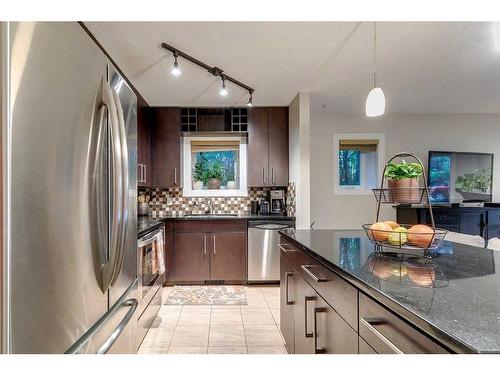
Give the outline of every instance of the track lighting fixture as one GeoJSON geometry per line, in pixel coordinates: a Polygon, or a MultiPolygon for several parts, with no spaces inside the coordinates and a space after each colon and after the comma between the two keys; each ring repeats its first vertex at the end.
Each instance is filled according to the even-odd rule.
{"type": "Polygon", "coordinates": [[[249,107],[253,106],[252,100],[252,96],[254,89],[240,81],[226,74],[221,68],[214,66],[213,67],[208,65],[194,57],[191,56],[181,51],[176,48],[165,43],[162,43],[161,46],[164,50],[171,52],[174,56],[174,63],[173,67],[171,71],[172,75],[177,76],[181,74],[178,63],[178,57],[185,59],[207,71],[214,76],[221,77],[222,81],[222,86],[219,92],[221,96],[225,97],[228,93],[225,83],[226,80],[231,82],[236,85],[248,91],[250,95],[249,101],[246,103],[249,107]]]}
{"type": "Polygon", "coordinates": [[[172,69],[171,72],[172,75],[177,76],[181,75],[181,70],[179,68],[177,58],[178,57],[177,53],[174,53],[174,64],[172,69]]]}
{"type": "Polygon", "coordinates": [[[253,107],[253,94],[252,96],[253,92],[251,91],[249,91],[249,99],[247,103],[248,108],[249,107],[253,107]]]}
{"type": "Polygon", "coordinates": [[[220,93],[220,95],[224,97],[227,96],[228,92],[225,85],[225,78],[224,76],[220,77],[222,78],[222,85],[221,89],[219,93],[220,93]]]}

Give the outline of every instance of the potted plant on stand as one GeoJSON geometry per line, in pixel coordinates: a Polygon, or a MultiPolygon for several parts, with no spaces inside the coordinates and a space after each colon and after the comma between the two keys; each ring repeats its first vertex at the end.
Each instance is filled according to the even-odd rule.
{"type": "Polygon", "coordinates": [[[222,163],[218,162],[214,162],[206,171],[206,176],[208,189],[220,189],[222,176],[223,172],[223,167],[222,163]]]}
{"type": "Polygon", "coordinates": [[[399,203],[407,203],[418,202],[420,198],[419,194],[418,181],[423,172],[421,165],[417,163],[406,163],[403,159],[401,163],[389,163],[386,170],[384,177],[388,179],[388,186],[390,190],[390,197],[391,201],[399,203]]]}

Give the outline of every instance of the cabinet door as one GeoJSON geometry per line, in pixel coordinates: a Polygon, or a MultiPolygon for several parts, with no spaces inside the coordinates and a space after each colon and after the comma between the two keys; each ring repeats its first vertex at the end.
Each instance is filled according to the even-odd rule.
{"type": "Polygon", "coordinates": [[[276,186],[288,186],[288,146],[288,107],[274,107],[269,109],[269,185],[276,186]]]}
{"type": "Polygon", "coordinates": [[[152,171],[152,182],[155,187],[178,187],[182,186],[180,144],[181,140],[180,117],[180,113],[178,108],[152,108],[151,135],[152,171]]]}
{"type": "Polygon", "coordinates": [[[297,275],[297,276],[294,280],[294,287],[293,291],[294,299],[294,307],[295,325],[294,329],[295,337],[295,354],[314,354],[314,310],[316,306],[316,292],[311,288],[307,282],[297,275]]]}
{"type": "Polygon", "coordinates": [[[320,295],[316,295],[316,306],[314,309],[314,332],[314,348],[316,354],[358,354],[358,335],[336,311],[326,303],[326,302],[320,295]]]}
{"type": "Polygon", "coordinates": [[[298,276],[293,269],[285,260],[281,255],[280,258],[280,329],[285,341],[288,353],[293,354],[295,353],[294,340],[295,342],[294,323],[295,318],[294,313],[294,299],[295,297],[293,293],[295,280],[298,276]]]}
{"type": "Polygon", "coordinates": [[[209,247],[211,260],[210,269],[210,280],[242,281],[247,279],[246,252],[246,233],[238,232],[218,232],[209,234],[209,247]]]}
{"type": "Polygon", "coordinates": [[[148,187],[151,186],[151,175],[150,140],[149,113],[149,108],[146,103],[142,98],[138,97],[137,102],[137,155],[137,162],[138,166],[137,175],[137,180],[138,186],[148,187]]]}
{"type": "Polygon", "coordinates": [[[484,237],[486,233],[485,232],[485,211],[479,210],[473,210],[469,211],[460,211],[460,233],[472,235],[478,235],[484,237]]]}
{"type": "Polygon", "coordinates": [[[268,108],[252,108],[249,112],[248,137],[248,165],[249,169],[248,174],[248,186],[267,186],[270,184],[269,177],[269,132],[268,119],[269,113],[268,108]]]}
{"type": "Polygon", "coordinates": [[[175,250],[174,259],[175,281],[202,281],[209,280],[210,276],[210,258],[208,246],[208,238],[209,234],[203,233],[175,233],[175,250]]]}

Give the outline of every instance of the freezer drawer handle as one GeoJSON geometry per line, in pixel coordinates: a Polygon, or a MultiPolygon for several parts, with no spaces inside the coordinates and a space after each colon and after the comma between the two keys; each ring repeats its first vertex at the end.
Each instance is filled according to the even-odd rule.
{"type": "Polygon", "coordinates": [[[379,324],[383,324],[384,322],[383,320],[370,318],[360,318],[360,322],[370,331],[378,338],[391,350],[396,354],[403,354],[403,353],[400,349],[381,333],[375,328],[372,326],[379,324]]]}
{"type": "Polygon", "coordinates": [[[329,279],[316,276],[310,269],[316,267],[313,265],[301,265],[301,268],[316,282],[326,282],[330,281],[329,279]]]}
{"type": "Polygon", "coordinates": [[[103,345],[99,349],[96,354],[106,354],[110,349],[122,333],[129,322],[132,318],[138,306],[138,300],[134,298],[125,301],[124,304],[130,306],[129,310],[125,316],[103,345]]]}

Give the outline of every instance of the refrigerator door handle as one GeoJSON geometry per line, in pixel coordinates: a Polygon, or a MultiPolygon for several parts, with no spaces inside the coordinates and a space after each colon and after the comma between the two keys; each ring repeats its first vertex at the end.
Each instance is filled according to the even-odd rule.
{"type": "Polygon", "coordinates": [[[103,267],[103,280],[104,290],[108,289],[116,279],[115,275],[119,264],[120,259],[119,254],[121,241],[120,236],[121,232],[120,225],[122,221],[123,187],[121,148],[121,139],[119,131],[119,123],[116,106],[111,87],[104,79],[102,82],[102,101],[108,107],[110,122],[110,130],[111,139],[110,144],[112,172],[112,181],[113,189],[111,198],[113,210],[111,214],[111,223],[109,255],[109,262],[103,267]]]}
{"type": "Polygon", "coordinates": [[[134,298],[125,301],[124,304],[131,307],[127,313],[121,321],[105,342],[99,349],[96,354],[106,354],[111,348],[116,341],[122,333],[127,325],[134,315],[137,309],[138,305],[138,300],[134,298]]]}
{"type": "Polygon", "coordinates": [[[129,206],[128,197],[129,174],[128,165],[128,149],[127,140],[123,110],[118,94],[113,88],[112,92],[118,119],[118,127],[117,131],[120,138],[120,149],[122,173],[121,174],[121,186],[122,190],[121,195],[122,200],[121,204],[121,208],[119,236],[119,243],[117,261],[116,266],[111,283],[113,286],[120,274],[123,266],[126,240],[129,206]]]}

